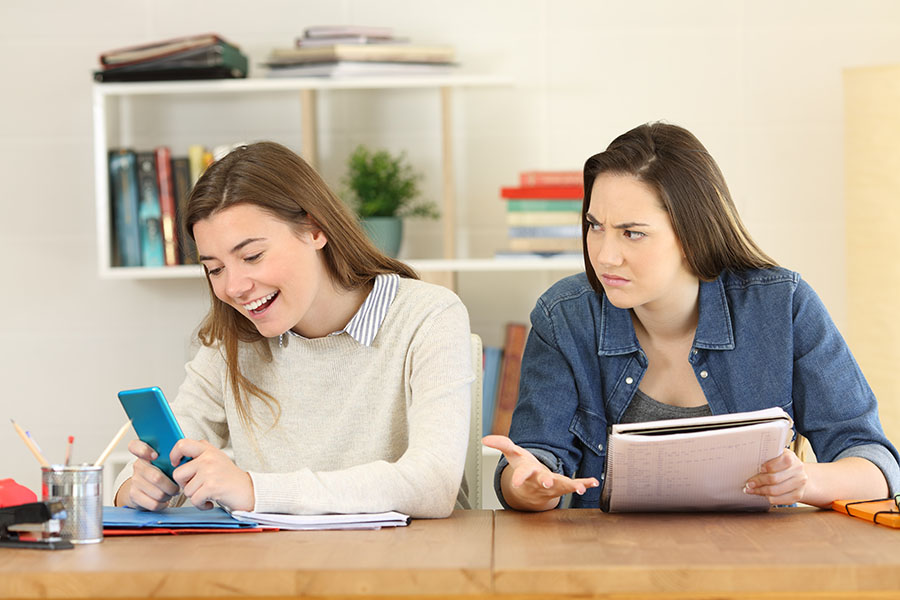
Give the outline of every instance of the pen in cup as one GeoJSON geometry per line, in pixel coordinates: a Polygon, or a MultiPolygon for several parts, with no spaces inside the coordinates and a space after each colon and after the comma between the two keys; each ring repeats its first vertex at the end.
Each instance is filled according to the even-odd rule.
{"type": "Polygon", "coordinates": [[[66,452],[65,454],[64,465],[69,467],[71,455],[72,445],[74,441],[74,436],[69,435],[67,441],[66,452]]]}

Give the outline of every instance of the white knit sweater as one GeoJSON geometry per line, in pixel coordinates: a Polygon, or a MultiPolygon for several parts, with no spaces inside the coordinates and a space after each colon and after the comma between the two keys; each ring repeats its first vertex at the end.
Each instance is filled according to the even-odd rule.
{"type": "MultiPolygon", "coordinates": [[[[313,339],[284,336],[284,347],[279,347],[277,338],[268,340],[274,359],[266,363],[252,347],[242,347],[239,354],[242,373],[279,401],[281,411],[277,422],[260,400],[253,398],[254,427],[246,428],[237,415],[222,355],[217,348],[202,347],[186,366],[187,376],[171,407],[187,438],[207,440],[217,447],[232,446],[236,465],[249,472],[254,484],[255,511],[299,514],[398,511],[420,518],[448,516],[454,507],[463,472],[469,429],[470,389],[473,379],[468,313],[458,297],[446,288],[411,279],[401,279],[398,291],[371,346],[363,346],[347,334],[313,339]]],[[[118,476],[116,488],[132,473],[129,466],[118,476]]]]}

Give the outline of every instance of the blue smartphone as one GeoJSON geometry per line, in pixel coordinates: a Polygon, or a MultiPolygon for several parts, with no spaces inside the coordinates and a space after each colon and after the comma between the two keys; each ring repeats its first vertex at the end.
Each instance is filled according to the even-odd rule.
{"type": "MultiPolygon", "coordinates": [[[[176,442],[185,437],[162,391],[158,386],[120,391],[118,397],[139,439],[149,445],[157,452],[158,457],[151,463],[173,480],[174,466],[170,463],[169,455],[176,442]]],[[[181,464],[191,459],[185,457],[181,464]]]]}

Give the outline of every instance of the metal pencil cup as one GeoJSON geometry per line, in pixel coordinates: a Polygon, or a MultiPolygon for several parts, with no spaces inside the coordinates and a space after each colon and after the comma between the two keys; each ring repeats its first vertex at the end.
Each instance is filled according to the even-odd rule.
{"type": "Polygon", "coordinates": [[[60,537],[75,544],[85,544],[101,542],[103,538],[102,515],[102,466],[85,465],[74,466],[53,465],[42,468],[42,501],[61,501],[65,507],[67,515],[61,527],[60,537]]]}

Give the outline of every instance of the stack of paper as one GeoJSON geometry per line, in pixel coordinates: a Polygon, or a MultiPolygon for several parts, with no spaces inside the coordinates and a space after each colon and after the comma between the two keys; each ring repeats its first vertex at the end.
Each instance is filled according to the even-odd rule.
{"type": "Polygon", "coordinates": [[[383,527],[396,527],[409,525],[410,519],[408,515],[393,511],[380,513],[343,514],[311,515],[295,515],[238,511],[232,511],[231,516],[238,520],[263,526],[289,530],[357,529],[379,529],[383,527]]]}
{"type": "Polygon", "coordinates": [[[766,497],[742,493],[748,479],[759,472],[761,465],[782,453],[791,436],[793,422],[785,411],[778,407],[758,411],[639,423],[613,425],[609,436],[606,475],[601,500],[602,509],[609,511],[696,511],[765,510],[770,507],[766,497]]]}

